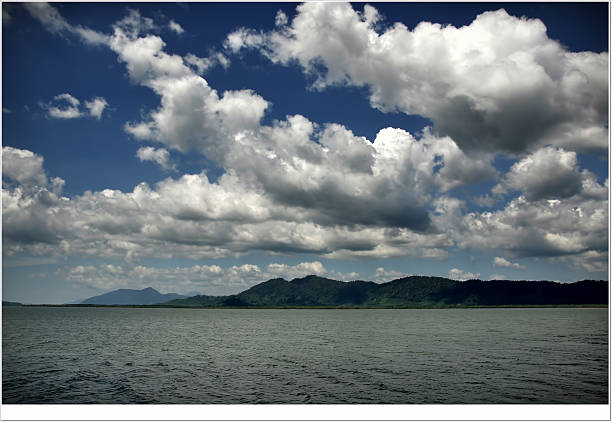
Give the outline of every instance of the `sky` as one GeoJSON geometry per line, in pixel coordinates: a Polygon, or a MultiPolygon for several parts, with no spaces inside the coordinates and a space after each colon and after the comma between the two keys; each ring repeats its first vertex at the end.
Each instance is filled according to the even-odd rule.
{"type": "Polygon", "coordinates": [[[442,276],[458,280],[484,279],[576,281],[584,279],[608,279],[608,3],[443,3],[2,3],[2,298],[27,303],[68,303],[119,288],[141,289],[150,286],[164,293],[223,295],[236,293],[273,277],[289,279],[313,274],[345,281],[360,279],[384,282],[410,275],[442,276]]]}

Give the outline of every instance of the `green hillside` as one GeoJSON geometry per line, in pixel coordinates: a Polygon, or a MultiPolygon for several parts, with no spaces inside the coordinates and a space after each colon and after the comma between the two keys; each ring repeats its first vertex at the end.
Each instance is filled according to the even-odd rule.
{"type": "Polygon", "coordinates": [[[294,279],[290,281],[280,278],[268,280],[252,287],[238,294],[229,296],[197,296],[173,300],[164,304],[179,306],[226,307],[239,307],[252,306],[259,307],[344,306],[383,307],[445,306],[493,306],[516,305],[604,305],[608,303],[608,282],[588,280],[572,283],[560,283],[545,281],[491,281],[471,280],[463,282],[437,277],[412,276],[380,284],[367,281],[358,281],[344,282],[311,275],[306,277],[294,279]]]}

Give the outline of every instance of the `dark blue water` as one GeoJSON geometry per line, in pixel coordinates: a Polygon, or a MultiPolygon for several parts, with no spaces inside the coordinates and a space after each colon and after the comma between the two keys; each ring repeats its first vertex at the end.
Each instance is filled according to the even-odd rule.
{"type": "Polygon", "coordinates": [[[282,403],[491,403],[608,403],[608,309],[466,309],[412,310],[324,310],[68,308],[20,307],[3,309],[2,393],[4,403],[191,403],[195,404],[282,403]]]}

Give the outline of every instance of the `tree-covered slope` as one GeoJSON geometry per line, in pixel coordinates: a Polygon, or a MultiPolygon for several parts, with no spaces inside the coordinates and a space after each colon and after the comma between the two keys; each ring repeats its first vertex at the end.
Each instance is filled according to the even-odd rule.
{"type": "Polygon", "coordinates": [[[228,306],[355,306],[382,307],[463,305],[472,306],[531,305],[559,305],[608,304],[608,282],[587,280],[574,283],[560,283],[545,281],[491,281],[471,280],[463,282],[437,277],[412,276],[380,284],[366,281],[343,282],[311,275],[289,281],[281,278],[272,279],[254,286],[236,295],[228,296],[198,296],[166,302],[168,305],[221,307],[228,306]]]}
{"type": "Polygon", "coordinates": [[[356,281],[347,283],[311,275],[306,277],[287,281],[283,279],[274,279],[257,285],[237,295],[237,297],[246,303],[257,306],[327,306],[356,305],[363,304],[368,296],[369,292],[377,288],[377,284],[370,282],[356,281]]]}

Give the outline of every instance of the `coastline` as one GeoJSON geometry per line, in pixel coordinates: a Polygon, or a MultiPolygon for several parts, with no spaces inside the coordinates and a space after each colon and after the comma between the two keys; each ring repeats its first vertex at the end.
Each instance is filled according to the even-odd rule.
{"type": "Polygon", "coordinates": [[[392,306],[285,306],[205,306],[173,305],[151,304],[153,305],[105,305],[83,304],[24,304],[16,306],[7,306],[7,308],[20,307],[58,307],[81,308],[161,308],[184,309],[304,309],[308,310],[327,309],[477,309],[506,308],[608,308],[608,304],[572,304],[510,305],[426,305],[392,306]]]}

